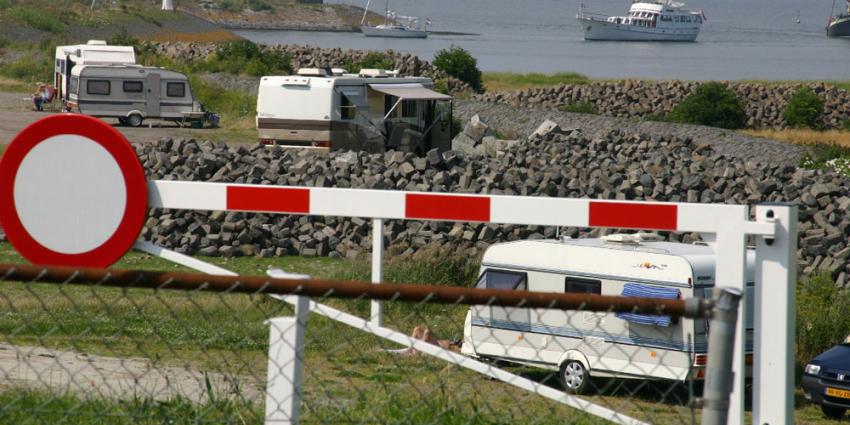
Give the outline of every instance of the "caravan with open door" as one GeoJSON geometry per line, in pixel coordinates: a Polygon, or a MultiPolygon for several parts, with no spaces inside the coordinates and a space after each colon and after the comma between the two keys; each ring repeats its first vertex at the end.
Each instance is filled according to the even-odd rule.
{"type": "Polygon", "coordinates": [[[261,79],[258,96],[256,125],[260,142],[267,145],[279,145],[304,148],[337,150],[342,149],[381,152],[392,149],[411,152],[421,155],[434,148],[444,151],[451,149],[451,119],[452,97],[433,90],[433,80],[422,77],[399,77],[393,73],[382,70],[364,69],[356,74],[349,74],[340,69],[332,70],[311,68],[299,70],[295,76],[266,76],[261,79]]]}
{"type": "MultiPolygon", "coordinates": [[[[611,377],[672,380],[703,379],[707,362],[708,319],[672,318],[668,316],[475,306],[468,311],[465,323],[462,352],[469,356],[501,360],[558,370],[565,389],[576,394],[586,391],[591,377],[611,377]]],[[[618,234],[596,239],[539,240],[510,242],[491,246],[484,255],[477,287],[495,289],[552,292],[569,292],[661,298],[711,297],[715,281],[715,254],[710,246],[657,241],[650,237],[618,234]]],[[[747,256],[747,301],[752,304],[755,253],[750,250],[747,256]]],[[[752,307],[746,318],[746,343],[748,352],[752,352],[752,307]]]]}

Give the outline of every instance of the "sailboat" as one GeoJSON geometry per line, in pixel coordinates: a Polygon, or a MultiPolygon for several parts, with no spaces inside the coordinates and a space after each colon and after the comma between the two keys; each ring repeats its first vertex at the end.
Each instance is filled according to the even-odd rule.
{"type": "MultiPolygon", "coordinates": [[[[826,31],[828,37],[850,37],[850,0],[847,0],[847,7],[844,13],[837,15],[831,15],[828,21],[826,31]]],[[[833,12],[835,5],[835,1],[833,1],[833,12]]]]}
{"type": "MultiPolygon", "coordinates": [[[[366,25],[366,20],[371,0],[368,0],[361,23],[361,30],[364,35],[368,37],[410,38],[427,38],[428,32],[425,28],[418,25],[418,18],[414,17],[396,15],[393,11],[389,10],[389,0],[386,3],[384,24],[373,26],[366,25]],[[399,24],[400,21],[405,21],[406,25],[399,24]]],[[[426,22],[427,26],[431,22],[426,22]]]]}

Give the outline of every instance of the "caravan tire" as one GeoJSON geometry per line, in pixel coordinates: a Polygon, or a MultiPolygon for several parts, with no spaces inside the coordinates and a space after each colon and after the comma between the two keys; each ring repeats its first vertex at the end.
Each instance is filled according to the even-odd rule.
{"type": "Polygon", "coordinates": [[[590,378],[588,371],[579,361],[568,361],[561,366],[560,375],[562,383],[566,392],[574,394],[585,394],[588,390],[590,378]]]}
{"type": "Polygon", "coordinates": [[[141,115],[137,114],[133,114],[128,117],[127,118],[127,123],[132,127],[137,127],[141,126],[143,121],[143,117],[141,115]]]}

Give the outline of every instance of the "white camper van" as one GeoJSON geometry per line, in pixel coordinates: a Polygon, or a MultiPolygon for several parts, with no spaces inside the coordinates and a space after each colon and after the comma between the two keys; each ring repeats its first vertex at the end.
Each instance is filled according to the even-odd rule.
{"type": "Polygon", "coordinates": [[[69,110],[97,117],[106,117],[117,118],[121,125],[140,126],[144,119],[154,118],[173,121],[179,124],[209,122],[215,127],[218,123],[218,116],[206,111],[194,97],[187,77],[181,73],[156,67],[147,67],[139,65],[77,65],[72,70],[68,88],[69,92],[67,104],[69,110]]]}
{"type": "Polygon", "coordinates": [[[109,45],[103,40],[89,40],[87,44],[58,46],[55,53],[54,74],[54,86],[57,90],[57,98],[66,102],[69,91],[70,77],[73,68],[78,65],[124,65],[136,63],[134,48],[130,46],[117,46],[109,45]]]}
{"type": "Polygon", "coordinates": [[[261,79],[258,96],[256,125],[261,143],[311,148],[365,150],[376,153],[392,149],[423,154],[434,147],[442,151],[451,149],[451,97],[434,91],[432,79],[419,77],[399,77],[393,72],[365,69],[358,74],[347,74],[341,69],[300,69],[296,76],[266,76],[261,79]]]}
{"type": "MultiPolygon", "coordinates": [[[[566,390],[575,393],[586,392],[591,377],[607,377],[680,380],[703,380],[707,361],[707,320],[652,315],[473,306],[469,311],[465,322],[462,352],[470,356],[502,360],[557,370],[566,390]]],[[[485,253],[477,286],[483,288],[553,292],[570,292],[663,298],[711,297],[715,279],[715,255],[709,246],[654,241],[647,237],[617,234],[599,239],[576,239],[519,241],[493,245],[485,253]]],[[[750,251],[747,258],[748,283],[754,280],[754,253],[750,251]]],[[[752,349],[752,312],[746,318],[748,352],[752,349]]],[[[747,291],[748,304],[752,302],[752,282],[747,291]]]]}

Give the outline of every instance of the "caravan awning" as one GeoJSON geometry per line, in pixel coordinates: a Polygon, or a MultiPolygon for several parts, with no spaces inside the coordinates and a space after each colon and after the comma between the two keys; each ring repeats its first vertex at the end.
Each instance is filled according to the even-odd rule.
{"type": "Polygon", "coordinates": [[[403,84],[369,84],[370,88],[379,92],[397,97],[402,100],[451,100],[452,97],[424,87],[423,84],[409,83],[403,84]]]}

